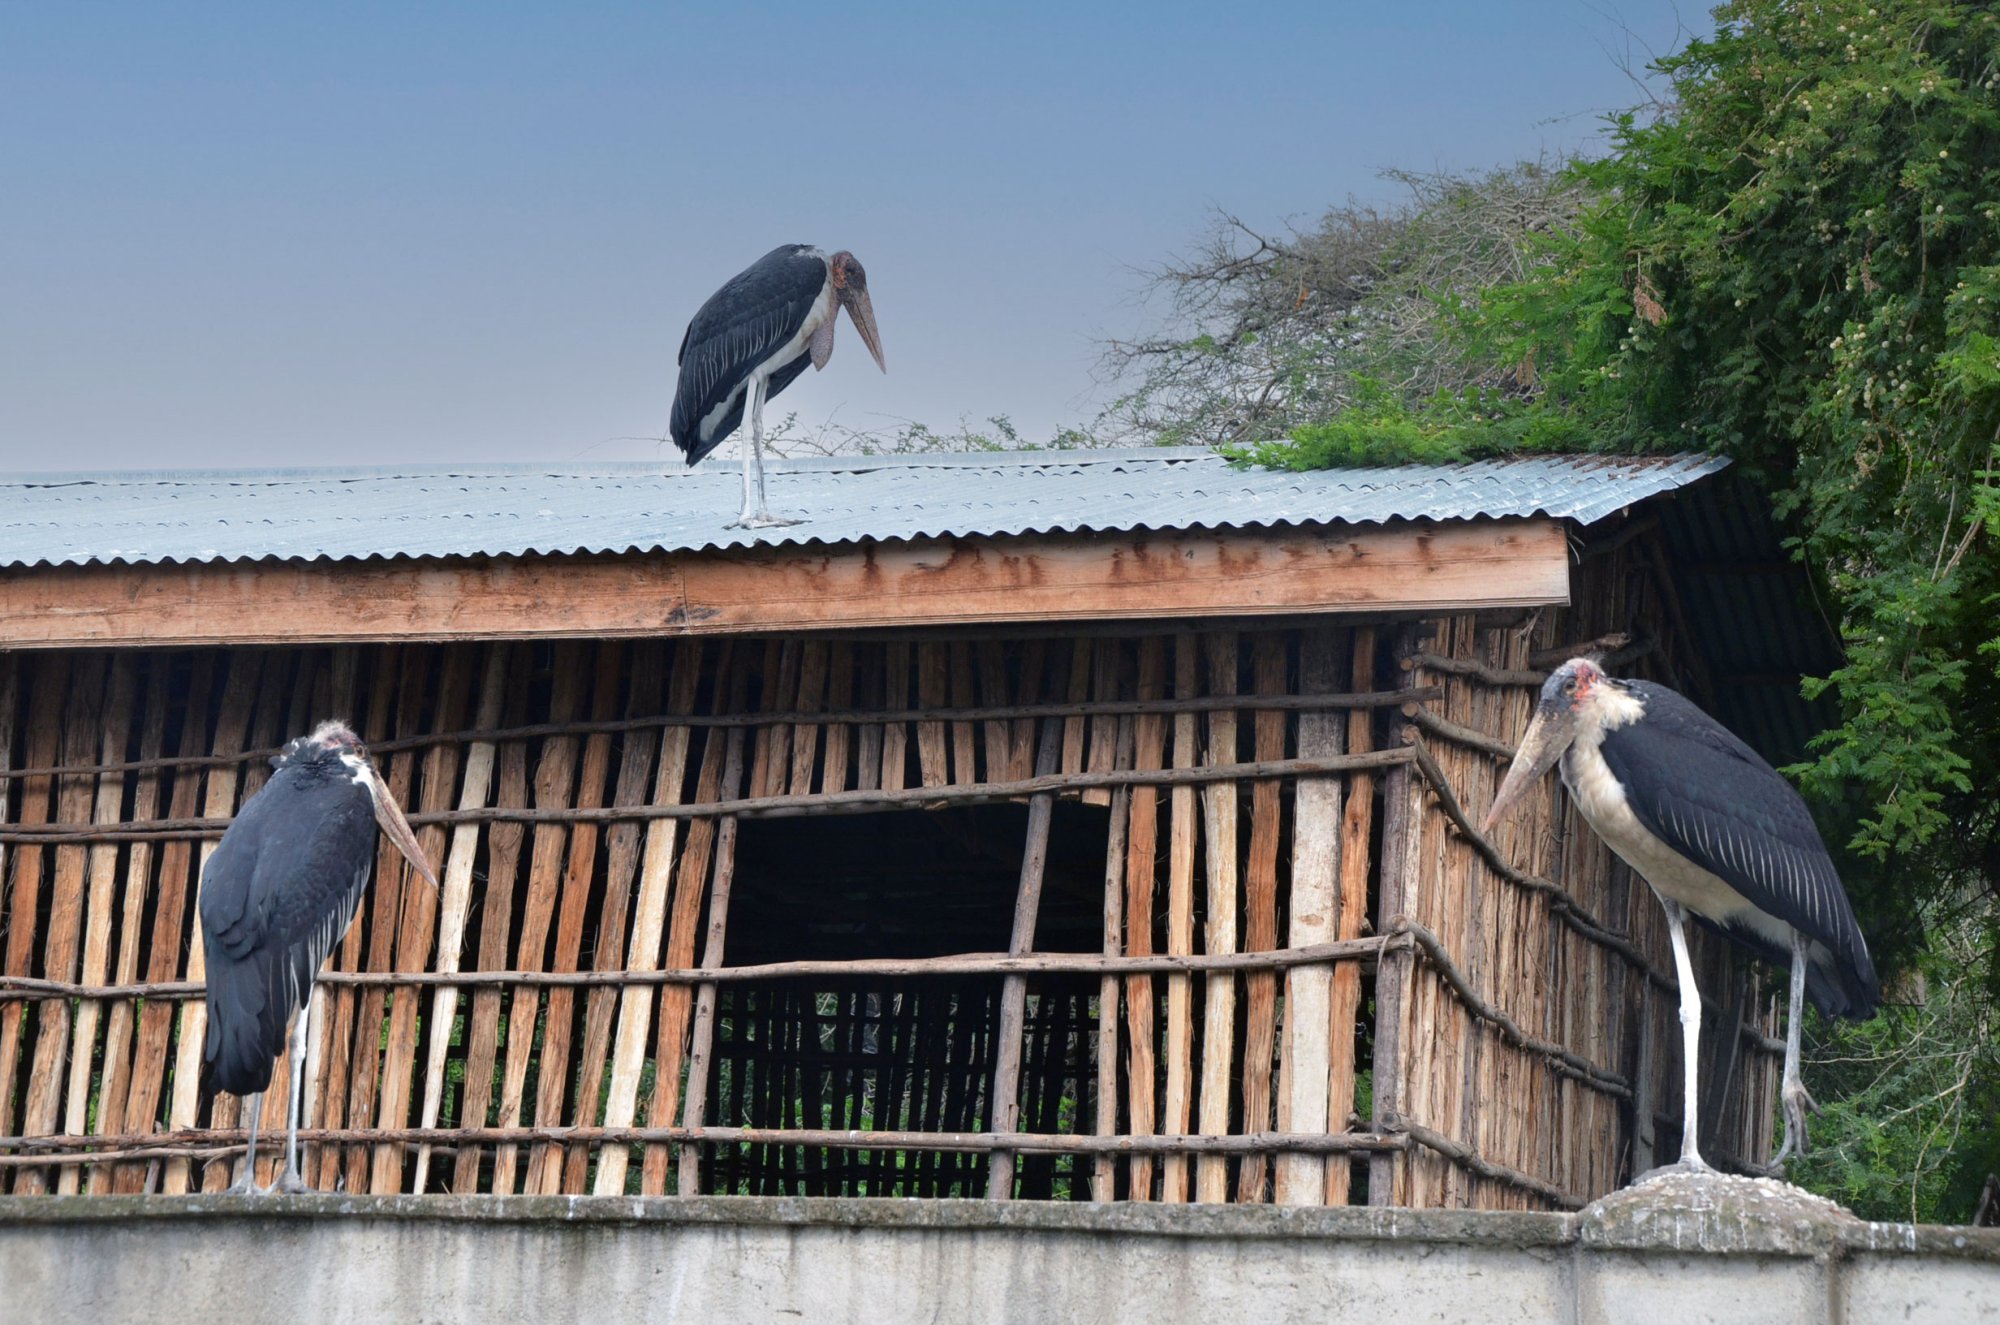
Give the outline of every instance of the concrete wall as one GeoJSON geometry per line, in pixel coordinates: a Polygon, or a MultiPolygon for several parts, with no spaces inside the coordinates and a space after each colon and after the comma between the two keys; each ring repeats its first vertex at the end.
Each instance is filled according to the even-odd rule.
{"type": "Polygon", "coordinates": [[[1055,1322],[1228,1325],[1457,1322],[1822,1322],[2000,1322],[2000,1232],[1748,1217],[1739,1209],[1666,1209],[1566,1215],[1254,1207],[1064,1206],[886,1200],[314,1197],[0,1198],[0,1323],[88,1325],[521,1321],[536,1325],[625,1322],[1055,1322]]]}

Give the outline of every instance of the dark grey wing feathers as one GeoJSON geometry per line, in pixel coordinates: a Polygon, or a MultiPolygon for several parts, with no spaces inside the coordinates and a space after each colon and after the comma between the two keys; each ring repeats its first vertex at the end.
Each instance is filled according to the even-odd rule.
{"type": "Polygon", "coordinates": [[[1600,749],[1640,822],[1669,846],[1723,880],[1759,910],[1791,926],[1825,949],[1846,996],[1829,1001],[1871,1010],[1877,994],[1874,971],[1849,901],[1807,806],[1793,787],[1751,748],[1678,693],[1649,683],[1625,682],[1646,704],[1642,722],[1607,732],[1600,749]]]}
{"type": "MultiPolygon", "coordinates": [[[[783,245],[729,281],[697,311],[686,332],[678,358],[680,370],[669,435],[693,465],[729,435],[741,420],[741,402],[719,421],[704,427],[704,422],[715,409],[740,392],[750,373],[795,337],[823,295],[827,279],[826,261],[804,245],[783,245]]],[[[798,357],[767,378],[767,398],[774,396],[797,376],[808,356],[802,344],[798,357]]]]}
{"type": "Polygon", "coordinates": [[[204,1088],[245,1095],[266,1088],[274,1061],[284,1049],[286,1029],[331,950],[352,919],[373,868],[377,833],[370,796],[357,782],[298,769],[281,769],[238,815],[204,869],[200,906],[207,988],[208,1023],[204,1049],[204,1088]]]}

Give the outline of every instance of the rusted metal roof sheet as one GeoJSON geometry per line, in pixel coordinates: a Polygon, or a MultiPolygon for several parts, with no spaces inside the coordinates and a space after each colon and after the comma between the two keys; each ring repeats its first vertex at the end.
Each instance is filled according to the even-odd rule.
{"type": "Polygon", "coordinates": [[[1205,449],[1132,451],[1041,452],[772,460],[766,468],[773,511],[806,517],[800,525],[752,532],[727,527],[741,505],[741,471],[732,464],[521,464],[0,475],[0,566],[233,562],[263,559],[321,560],[698,550],[763,544],[828,545],[1071,531],[1138,532],[1548,515],[1587,524],[1716,472],[1728,463],[1718,457],[1526,457],[1447,466],[1410,466],[1296,473],[1234,467],[1205,449]]]}

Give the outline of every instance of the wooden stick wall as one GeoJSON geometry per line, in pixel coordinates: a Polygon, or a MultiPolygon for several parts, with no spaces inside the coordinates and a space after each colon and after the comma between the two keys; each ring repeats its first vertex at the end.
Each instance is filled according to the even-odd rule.
{"type": "MultiPolygon", "coordinates": [[[[1431,1128],[1487,1160],[1573,1193],[1600,1193],[1677,1156],[1681,1109],[1677,996],[1664,913],[1646,887],[1589,829],[1550,776],[1531,793],[1532,806],[1496,827],[1491,844],[1507,872],[1483,854],[1468,820],[1490,802],[1531,713],[1541,675],[1531,661],[1566,655],[1569,641],[1631,640],[1616,672],[1662,680],[1701,698],[1707,680],[1674,633],[1671,592],[1657,548],[1641,538],[1582,560],[1571,609],[1544,613],[1524,627],[1501,628],[1460,616],[1410,629],[1399,651],[1406,685],[1443,689],[1438,702],[1409,706],[1398,739],[1420,753],[1417,763],[1391,773],[1387,813],[1401,842],[1379,907],[1382,925],[1403,918],[1432,929],[1471,986],[1487,991],[1524,1032],[1565,1046],[1595,1068],[1591,1073],[1506,1042],[1489,1020],[1474,1017],[1438,965],[1413,952],[1384,963],[1379,1001],[1387,1024],[1377,1024],[1376,1117],[1431,1128]]],[[[1743,996],[1748,971],[1734,946],[1703,930],[1689,934],[1704,998],[1703,1154],[1724,1163],[1760,1163],[1770,1150],[1775,1063],[1764,1039],[1776,1025],[1774,1004],[1743,996]]],[[[1517,1183],[1484,1179],[1433,1146],[1377,1158],[1372,1201],[1424,1207],[1537,1208],[1545,1203],[1517,1183]]]]}
{"type": "MultiPolygon", "coordinates": [[[[220,1190],[242,1148],[240,1103],[199,1100],[201,954],[194,917],[200,865],[230,815],[270,774],[244,751],[270,750],[325,716],[346,716],[371,744],[443,881],[433,893],[385,842],[362,911],[334,955],[317,990],[305,1074],[310,1182],[345,1190],[646,1193],[783,1189],[804,1145],[722,1143],[754,1113],[819,1136],[808,1081],[832,1081],[859,1126],[861,1096],[908,1100],[883,1131],[938,1135],[931,1152],[977,1152],[994,1194],[1179,1201],[1531,1206],[1587,1198],[1628,1177],[1639,1131],[1672,1136],[1672,1002],[1623,955],[1565,925],[1554,898],[1494,878],[1427,793],[1398,704],[1405,700],[1506,740],[1519,734],[1528,692],[1395,664],[1391,627],[994,641],[769,639],[464,644],[0,656],[0,774],[6,775],[0,855],[0,1192],[220,1190]],[[1015,917],[1012,978],[997,951],[924,978],[950,980],[964,1042],[940,1047],[958,1077],[906,1067],[804,1073],[795,1055],[924,1031],[913,1003],[859,991],[833,1004],[798,991],[892,987],[879,963],[743,979],[728,971],[733,941],[770,919],[729,907],[742,815],[986,801],[1000,796],[1100,806],[1105,817],[1101,954],[1100,975],[1034,950],[1034,907],[1015,917]],[[1553,1045],[1641,1084],[1620,1100],[1554,1062],[1553,1045]],[[1496,1039],[1467,998],[1512,1017],[1529,1048],[1496,1039]],[[795,1056],[744,1076],[748,1042],[795,1056]],[[1437,959],[1391,921],[1404,916],[1437,934],[1437,959]],[[1063,1153],[1058,1169],[1010,1158],[1063,1153]],[[1377,1125],[1356,1113],[1372,1085],[1377,1125]]],[[[1666,950],[1656,908],[1587,835],[1544,819],[1505,851],[1658,962],[1666,950]]],[[[1533,637],[1452,621],[1430,647],[1506,669],[1589,623],[1546,621],[1533,637]]],[[[1728,1127],[1740,1154],[1768,1146],[1769,1064],[1752,1046],[1728,1127]]],[[[1486,803],[1498,761],[1430,736],[1424,753],[1468,806],[1486,803]]],[[[902,1173],[820,1139],[812,1163],[878,1186],[902,1173]]],[[[265,1137],[283,1129],[290,1064],[280,1063],[260,1116],[265,1137]]],[[[1034,862],[1021,869],[1022,896],[1041,887],[1034,862]]]]}

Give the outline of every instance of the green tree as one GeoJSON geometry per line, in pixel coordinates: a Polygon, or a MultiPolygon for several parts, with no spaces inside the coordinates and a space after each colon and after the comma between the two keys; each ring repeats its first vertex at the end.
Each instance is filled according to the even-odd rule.
{"type": "Polygon", "coordinates": [[[1879,958],[1905,992],[1930,984],[1931,998],[1862,1028],[1819,1028],[1809,1080],[1830,1106],[1819,1133],[1827,1151],[1803,1172],[1870,1215],[1968,1219],[1981,1177],[2000,1162],[2000,1062],[1993,1045],[2000,985],[2000,559],[1992,526],[2000,517],[2000,13],[1966,0],[1736,0],[1715,10],[1716,31],[1656,66],[1671,90],[1662,105],[1615,120],[1610,151],[1562,177],[1586,201],[1571,219],[1524,235],[1522,277],[1425,293],[1451,327],[1436,347],[1454,366],[1431,395],[1359,393],[1324,419],[1292,419],[1286,440],[1255,449],[1256,459],[1305,466],[1551,446],[1725,452],[1769,492],[1799,557],[1838,612],[1845,644],[1843,665],[1808,688],[1836,696],[1844,719],[1795,772],[1821,811],[1879,958]]]}

